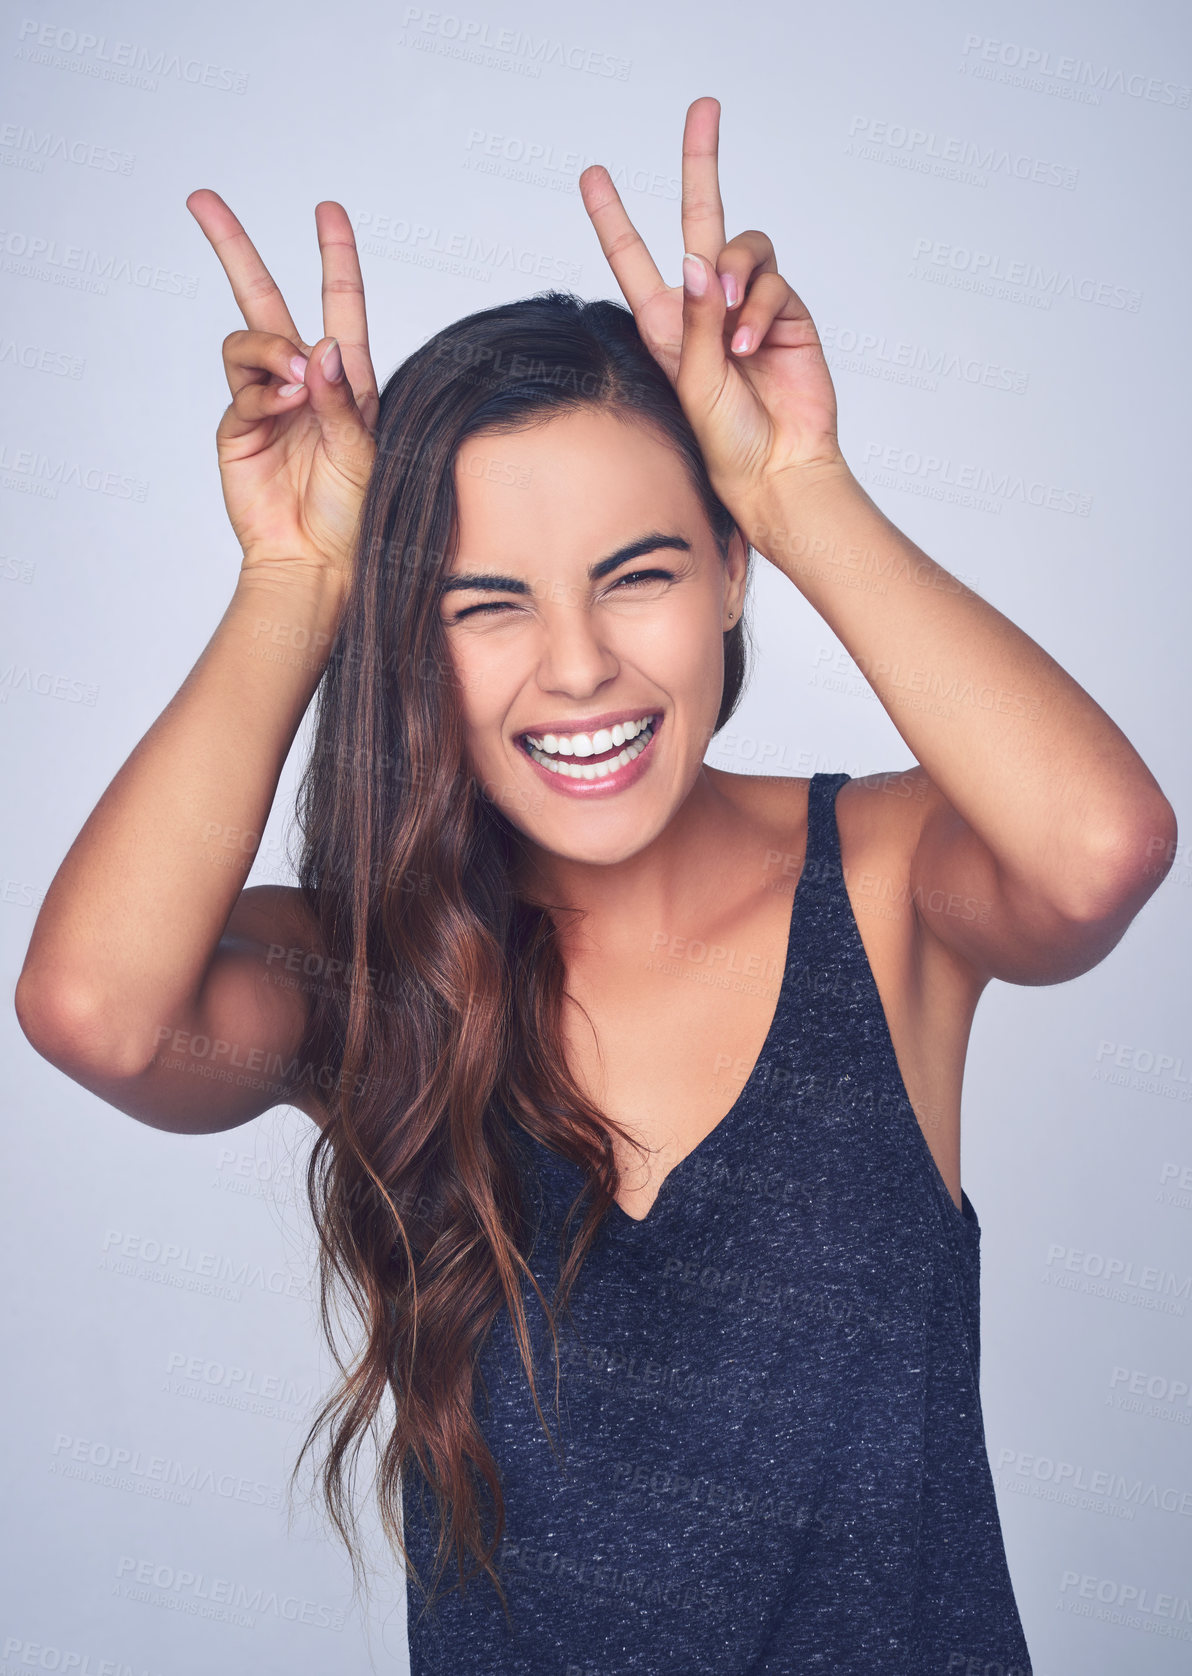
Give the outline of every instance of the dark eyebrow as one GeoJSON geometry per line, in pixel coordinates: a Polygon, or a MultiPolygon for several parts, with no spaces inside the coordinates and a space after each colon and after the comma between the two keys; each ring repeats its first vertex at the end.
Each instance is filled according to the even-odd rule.
{"type": "MultiPolygon", "coordinates": [[[[592,564],[588,569],[588,579],[595,582],[622,565],[645,554],[663,548],[691,551],[691,543],[682,537],[653,532],[620,548],[610,555],[592,564]]],[[[532,591],[530,584],[520,579],[488,573],[468,573],[451,575],[443,579],[440,586],[440,597],[452,591],[469,589],[507,592],[519,595],[529,595],[532,591]]]]}

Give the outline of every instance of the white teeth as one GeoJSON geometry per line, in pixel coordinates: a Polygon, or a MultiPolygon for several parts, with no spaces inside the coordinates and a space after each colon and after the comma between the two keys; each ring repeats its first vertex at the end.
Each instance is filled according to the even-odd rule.
{"type": "MultiPolygon", "coordinates": [[[[528,740],[529,754],[538,762],[551,771],[575,779],[591,780],[604,777],[630,762],[644,750],[653,734],[652,717],[640,723],[627,725],[626,734],[632,726],[637,736],[621,750],[617,756],[598,763],[567,762],[550,756],[532,740],[528,740]]],[[[595,736],[596,740],[607,737],[610,743],[595,749],[609,749],[616,741],[601,729],[595,736]]],[[[587,736],[576,736],[583,741],[587,736]]],[[[569,741],[557,741],[560,745],[569,741]]],[[[592,752],[577,753],[586,755],[592,752]]]]}
{"type": "Polygon", "coordinates": [[[584,757],[601,754],[636,737],[654,718],[648,715],[636,720],[615,724],[611,730],[599,729],[592,735],[557,736],[549,733],[540,739],[530,735],[525,736],[529,745],[550,757],[584,757]]]}

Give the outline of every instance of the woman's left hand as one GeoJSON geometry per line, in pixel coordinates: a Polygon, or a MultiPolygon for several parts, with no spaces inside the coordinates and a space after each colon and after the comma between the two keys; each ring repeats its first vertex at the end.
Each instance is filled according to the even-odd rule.
{"type": "Polygon", "coordinates": [[[838,445],[836,397],[817,330],[804,303],[777,270],[772,241],[762,232],[749,229],[726,243],[717,167],[719,101],[703,96],[688,107],[683,142],[681,217],[684,249],[699,260],[684,259],[685,285],[667,286],[603,166],[591,165],[579,176],[584,205],[644,342],[670,378],[700,445],[715,491],[741,524],[754,512],[772,505],[775,490],[785,496],[828,475],[850,475],[838,445]]]}

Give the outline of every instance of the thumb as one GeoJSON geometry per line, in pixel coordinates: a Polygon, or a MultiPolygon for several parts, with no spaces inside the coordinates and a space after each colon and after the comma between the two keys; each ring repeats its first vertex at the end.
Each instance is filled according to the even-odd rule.
{"type": "Polygon", "coordinates": [[[310,351],[304,376],[310,407],[319,423],[324,450],[330,460],[354,478],[369,474],[375,452],[374,440],[358,409],[351,386],[344,370],[340,345],[333,336],[318,341],[310,351]]]}
{"type": "Polygon", "coordinates": [[[724,289],[713,263],[697,253],[687,252],[683,258],[683,335],[678,376],[679,393],[699,410],[717,395],[723,384],[726,368],[723,337],[726,308],[724,289]]]}

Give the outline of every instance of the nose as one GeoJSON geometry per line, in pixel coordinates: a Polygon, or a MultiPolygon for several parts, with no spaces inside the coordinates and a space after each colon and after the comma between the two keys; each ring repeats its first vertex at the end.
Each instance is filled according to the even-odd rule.
{"type": "Polygon", "coordinates": [[[619,673],[620,662],[612,646],[601,636],[591,615],[580,606],[557,608],[546,613],[541,630],[538,682],[543,692],[554,692],[578,698],[587,698],[619,673]]]}

